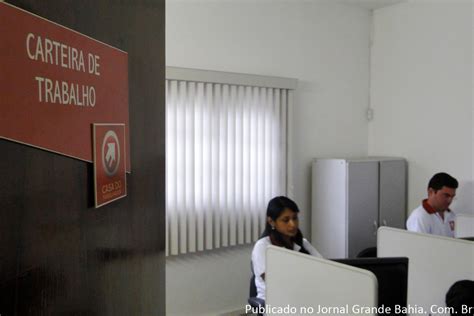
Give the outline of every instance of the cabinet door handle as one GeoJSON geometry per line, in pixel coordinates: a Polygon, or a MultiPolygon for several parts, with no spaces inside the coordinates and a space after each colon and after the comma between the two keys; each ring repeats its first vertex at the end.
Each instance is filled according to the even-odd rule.
{"type": "Polygon", "coordinates": [[[374,230],[373,234],[376,235],[377,233],[378,224],[376,220],[374,220],[373,224],[374,230]]]}

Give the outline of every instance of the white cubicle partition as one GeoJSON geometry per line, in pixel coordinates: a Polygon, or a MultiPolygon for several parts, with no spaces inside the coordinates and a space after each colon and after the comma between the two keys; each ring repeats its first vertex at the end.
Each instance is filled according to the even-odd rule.
{"type": "Polygon", "coordinates": [[[466,214],[458,214],[456,215],[455,230],[455,237],[459,238],[466,237],[474,237],[474,215],[466,214]]]}
{"type": "MultiPolygon", "coordinates": [[[[276,312],[278,308],[288,308],[279,315],[315,315],[319,314],[332,315],[377,315],[373,312],[377,304],[377,280],[374,274],[369,271],[292,251],[279,247],[270,246],[267,250],[266,283],[266,304],[276,312]]],[[[278,313],[266,313],[269,315],[278,313]]]]}
{"type": "Polygon", "coordinates": [[[408,282],[408,299],[409,315],[422,314],[420,308],[428,315],[449,315],[448,311],[443,310],[445,306],[445,295],[451,285],[458,280],[467,279],[474,279],[474,242],[452,238],[416,233],[394,228],[382,227],[378,229],[377,248],[378,257],[409,257],[408,282]]]}

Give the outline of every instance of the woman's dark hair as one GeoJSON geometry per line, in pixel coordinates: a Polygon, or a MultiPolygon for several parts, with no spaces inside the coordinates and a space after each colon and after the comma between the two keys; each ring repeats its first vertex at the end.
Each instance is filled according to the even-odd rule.
{"type": "MultiPolygon", "coordinates": [[[[288,209],[296,213],[299,213],[299,209],[296,203],[287,197],[283,196],[278,196],[271,199],[268,204],[266,214],[267,218],[269,217],[275,222],[285,209],[288,209]]],[[[273,245],[284,247],[293,250],[292,245],[287,243],[283,237],[283,235],[276,230],[272,228],[270,224],[266,221],[265,229],[262,234],[260,238],[269,236],[271,241],[273,245]]],[[[297,235],[290,239],[295,243],[301,247],[300,252],[308,254],[310,253],[304,248],[303,243],[303,237],[301,231],[298,229],[297,235]]]]}

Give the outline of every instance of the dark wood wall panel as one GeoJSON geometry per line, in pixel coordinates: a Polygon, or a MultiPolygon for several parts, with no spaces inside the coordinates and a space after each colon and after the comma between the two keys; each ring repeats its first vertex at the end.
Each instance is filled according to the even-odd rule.
{"type": "Polygon", "coordinates": [[[75,1],[67,0],[12,0],[7,2],[123,50],[129,53],[129,103],[132,173],[127,175],[127,197],[98,209],[93,209],[93,191],[92,164],[0,139],[0,170],[1,174],[0,189],[0,316],[28,315],[165,315],[165,262],[164,258],[165,236],[165,103],[164,87],[165,69],[165,0],[134,1],[118,0],[114,1],[98,0],[75,1]]]}

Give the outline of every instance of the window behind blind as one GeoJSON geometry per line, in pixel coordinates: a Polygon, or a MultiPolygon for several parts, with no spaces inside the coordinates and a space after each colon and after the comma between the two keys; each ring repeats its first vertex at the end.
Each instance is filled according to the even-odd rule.
{"type": "Polygon", "coordinates": [[[288,105],[292,93],[290,89],[250,86],[246,85],[167,79],[166,84],[166,173],[167,254],[173,255],[253,242],[258,239],[265,226],[265,213],[268,200],[274,196],[287,194],[287,123],[288,105]]]}

